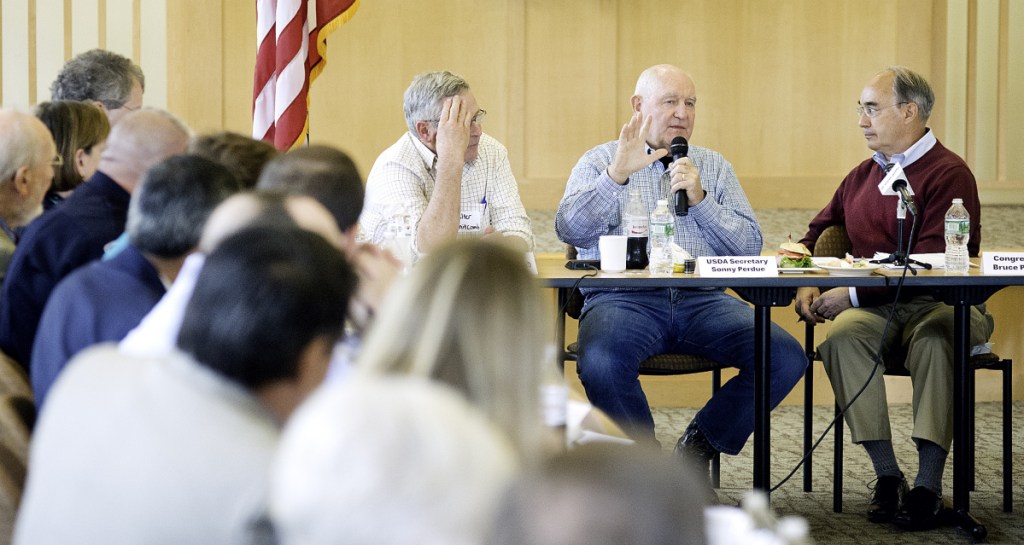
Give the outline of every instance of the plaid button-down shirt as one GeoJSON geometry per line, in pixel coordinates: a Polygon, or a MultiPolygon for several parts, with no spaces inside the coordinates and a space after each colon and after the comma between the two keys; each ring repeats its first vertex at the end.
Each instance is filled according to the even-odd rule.
{"type": "MultiPolygon", "coordinates": [[[[360,223],[363,237],[379,244],[384,238],[394,205],[404,204],[416,229],[433,192],[436,172],[436,155],[408,132],[377,158],[367,179],[366,200],[360,223]]],[[[478,156],[475,161],[464,166],[462,180],[460,210],[475,210],[485,201],[483,226],[491,225],[498,232],[524,239],[532,252],[534,241],[531,224],[520,198],[516,181],[511,171],[506,148],[493,138],[483,133],[479,141],[478,156]]]]}

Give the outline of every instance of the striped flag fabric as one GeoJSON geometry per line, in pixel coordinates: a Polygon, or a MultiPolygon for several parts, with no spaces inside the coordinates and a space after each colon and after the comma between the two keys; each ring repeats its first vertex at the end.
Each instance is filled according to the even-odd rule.
{"type": "Polygon", "coordinates": [[[254,73],[253,118],[253,138],[270,142],[279,150],[291,149],[303,141],[308,133],[309,89],[311,84],[323,70],[326,64],[326,42],[328,35],[350,19],[358,8],[359,0],[256,0],[257,18],[257,52],[254,73]]]}

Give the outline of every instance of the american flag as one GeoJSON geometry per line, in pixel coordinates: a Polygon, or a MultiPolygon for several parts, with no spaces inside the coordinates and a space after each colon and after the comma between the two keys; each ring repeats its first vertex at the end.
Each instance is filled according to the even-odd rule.
{"type": "Polygon", "coordinates": [[[328,35],[351,18],[358,8],[359,0],[256,0],[257,16],[257,41],[258,47],[254,72],[253,137],[274,144],[278,150],[287,150],[300,143],[306,136],[308,128],[309,87],[326,65],[326,40],[328,35]]]}

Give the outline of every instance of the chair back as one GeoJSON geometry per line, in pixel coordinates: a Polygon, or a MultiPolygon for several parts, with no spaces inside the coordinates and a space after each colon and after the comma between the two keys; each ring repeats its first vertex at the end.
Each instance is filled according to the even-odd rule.
{"type": "Polygon", "coordinates": [[[813,256],[818,257],[830,257],[843,258],[848,253],[852,253],[852,243],[849,238],[846,228],[842,225],[833,225],[826,228],[819,236],[814,246],[813,256]]]}

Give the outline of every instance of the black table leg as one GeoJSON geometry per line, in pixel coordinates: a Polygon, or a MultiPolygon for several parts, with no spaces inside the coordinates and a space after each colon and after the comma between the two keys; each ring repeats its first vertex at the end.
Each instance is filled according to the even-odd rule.
{"type": "Polygon", "coordinates": [[[754,374],[755,394],[754,398],[755,408],[754,447],[754,477],[753,488],[768,492],[770,486],[770,383],[768,379],[768,373],[771,361],[770,338],[770,307],[758,305],[754,308],[755,316],[755,370],[754,374]]]}

